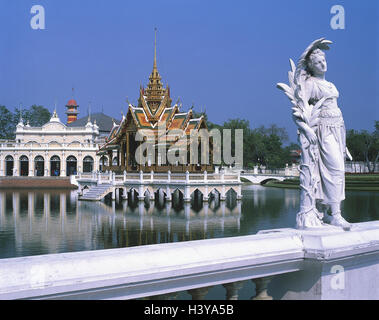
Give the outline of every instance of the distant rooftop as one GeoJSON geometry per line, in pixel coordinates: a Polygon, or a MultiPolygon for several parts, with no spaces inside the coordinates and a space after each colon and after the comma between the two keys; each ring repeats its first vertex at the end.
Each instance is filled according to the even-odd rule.
{"type": "MultiPolygon", "coordinates": [[[[117,125],[121,122],[120,121],[108,116],[101,112],[99,113],[93,113],[90,115],[90,119],[93,124],[96,119],[96,123],[99,128],[100,135],[102,133],[107,133],[107,134],[112,130],[113,126],[113,120],[117,125]]],[[[70,123],[71,124],[67,124],[68,127],[83,127],[87,124],[88,120],[88,114],[87,116],[80,118],[75,121],[70,123]]]]}

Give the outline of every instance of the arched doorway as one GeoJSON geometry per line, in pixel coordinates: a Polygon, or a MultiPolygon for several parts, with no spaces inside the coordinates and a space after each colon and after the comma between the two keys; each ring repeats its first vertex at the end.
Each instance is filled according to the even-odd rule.
{"type": "Polygon", "coordinates": [[[34,160],[35,164],[35,176],[44,176],[44,158],[41,156],[36,156],[34,160]]]}
{"type": "Polygon", "coordinates": [[[73,175],[77,174],[77,159],[73,156],[69,156],[66,161],[66,168],[67,176],[73,175]]]}
{"type": "Polygon", "coordinates": [[[92,157],[90,156],[86,156],[83,160],[83,172],[86,173],[92,172],[94,169],[93,165],[94,161],[92,157]]]}
{"type": "Polygon", "coordinates": [[[6,176],[13,176],[14,160],[12,156],[8,155],[8,157],[7,155],[5,159],[6,167],[6,176]]]}
{"type": "Polygon", "coordinates": [[[52,156],[50,160],[50,175],[53,176],[60,176],[60,160],[59,156],[52,156]]]}
{"type": "Polygon", "coordinates": [[[29,160],[27,156],[23,155],[20,158],[20,176],[28,176],[29,174],[29,160]]]}

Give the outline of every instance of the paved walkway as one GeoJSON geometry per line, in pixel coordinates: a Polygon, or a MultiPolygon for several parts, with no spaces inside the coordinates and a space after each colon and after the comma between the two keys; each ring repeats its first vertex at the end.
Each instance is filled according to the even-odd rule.
{"type": "Polygon", "coordinates": [[[77,187],[71,184],[69,177],[0,177],[0,189],[4,189],[27,188],[33,188],[56,189],[63,189],[61,188],[70,189],[76,189],[77,187]]]}

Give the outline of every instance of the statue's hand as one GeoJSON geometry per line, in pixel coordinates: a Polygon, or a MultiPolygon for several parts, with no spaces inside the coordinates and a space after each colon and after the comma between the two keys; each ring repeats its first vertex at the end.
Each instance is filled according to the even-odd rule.
{"type": "Polygon", "coordinates": [[[314,131],[310,128],[306,130],[305,131],[305,135],[308,140],[310,143],[311,144],[316,144],[317,142],[317,137],[314,131]]]}

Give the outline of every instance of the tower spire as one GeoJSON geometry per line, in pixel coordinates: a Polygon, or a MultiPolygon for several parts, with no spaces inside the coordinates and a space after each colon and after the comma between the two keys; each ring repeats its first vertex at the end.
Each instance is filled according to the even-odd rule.
{"type": "Polygon", "coordinates": [[[157,28],[155,27],[154,29],[155,33],[154,48],[154,60],[153,69],[155,70],[157,69],[156,54],[156,42],[157,28]]]}

